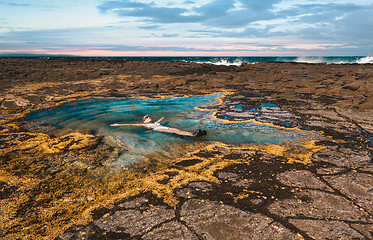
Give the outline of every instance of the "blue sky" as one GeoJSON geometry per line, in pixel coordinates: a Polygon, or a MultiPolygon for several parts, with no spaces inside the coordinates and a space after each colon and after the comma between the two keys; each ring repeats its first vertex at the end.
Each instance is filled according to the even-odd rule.
{"type": "Polygon", "coordinates": [[[0,53],[69,54],[87,56],[282,56],[301,56],[350,55],[369,56],[373,55],[373,4],[372,0],[256,0],[172,0],[120,0],[116,1],[94,0],[67,0],[61,1],[39,0],[28,1],[24,0],[0,0],[0,53]]]}

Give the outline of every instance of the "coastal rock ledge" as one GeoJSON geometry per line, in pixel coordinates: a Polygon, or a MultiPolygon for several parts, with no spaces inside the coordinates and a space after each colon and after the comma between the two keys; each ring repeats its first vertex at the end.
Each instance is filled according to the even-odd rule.
{"type": "Polygon", "coordinates": [[[180,62],[149,62],[61,59],[0,58],[0,239],[57,239],[62,240],[85,239],[260,239],[373,239],[373,64],[339,64],[265,63],[225,66],[180,62]],[[321,137],[310,140],[279,144],[252,144],[230,145],[217,142],[196,142],[185,147],[187,154],[133,165],[127,169],[114,170],[107,166],[124,151],[116,147],[104,136],[92,131],[73,131],[24,121],[23,117],[33,111],[83,99],[104,98],[152,97],[165,95],[206,94],[217,92],[227,93],[216,105],[203,108],[222,121],[250,121],[273,127],[315,134],[321,137]]]}

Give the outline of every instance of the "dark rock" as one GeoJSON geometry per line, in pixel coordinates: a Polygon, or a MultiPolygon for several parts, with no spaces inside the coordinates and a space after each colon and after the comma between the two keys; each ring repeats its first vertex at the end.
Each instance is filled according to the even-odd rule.
{"type": "Polygon", "coordinates": [[[57,240],[85,240],[94,239],[95,233],[94,229],[92,226],[88,225],[87,226],[77,225],[79,226],[74,226],[69,229],[63,234],[58,237],[57,240]]]}
{"type": "Polygon", "coordinates": [[[271,213],[283,217],[302,217],[322,219],[340,220],[349,221],[357,221],[369,223],[373,223],[373,218],[368,214],[360,210],[352,203],[345,198],[344,197],[329,193],[315,190],[306,190],[302,191],[296,191],[294,197],[277,201],[270,205],[268,209],[271,213]]]}
{"type": "Polygon", "coordinates": [[[358,232],[352,228],[346,223],[339,221],[332,221],[312,220],[308,220],[292,219],[288,221],[296,226],[296,227],[305,232],[311,237],[315,239],[326,239],[330,240],[335,239],[364,239],[365,237],[358,232]]]}
{"type": "Polygon", "coordinates": [[[333,190],[320,180],[312,173],[308,171],[300,170],[298,171],[290,171],[284,172],[279,174],[277,178],[280,182],[287,186],[305,188],[322,190],[329,191],[333,192],[333,190]]]}
{"type": "Polygon", "coordinates": [[[225,180],[226,182],[230,182],[233,186],[240,187],[249,187],[253,182],[254,184],[255,180],[250,178],[250,179],[244,177],[238,174],[229,172],[219,172],[217,175],[219,179],[225,180]]]}
{"type": "Polygon", "coordinates": [[[313,155],[312,162],[325,162],[334,164],[340,167],[353,167],[355,168],[364,164],[370,163],[371,159],[370,155],[367,150],[361,149],[354,149],[338,147],[330,147],[320,151],[313,155]]]}
{"type": "Polygon", "coordinates": [[[337,189],[346,196],[351,199],[358,205],[362,207],[371,214],[373,214],[373,176],[370,174],[354,172],[349,172],[349,173],[333,176],[326,176],[324,177],[333,187],[337,189]]]}
{"type": "Polygon", "coordinates": [[[176,163],[175,165],[181,167],[187,167],[195,165],[204,161],[200,160],[201,159],[187,159],[189,160],[184,160],[176,163]]]}
{"type": "Polygon", "coordinates": [[[124,208],[128,209],[135,208],[139,207],[147,203],[148,203],[148,199],[147,199],[143,197],[139,198],[137,198],[130,201],[124,202],[118,205],[120,208],[124,208]]]}
{"type": "Polygon", "coordinates": [[[365,236],[366,239],[373,239],[373,224],[351,224],[351,227],[355,229],[360,233],[365,236]]]}
{"type": "Polygon", "coordinates": [[[5,182],[0,181],[0,200],[8,198],[11,194],[17,190],[17,187],[9,184],[5,182]]]}
{"type": "Polygon", "coordinates": [[[156,240],[154,239],[161,240],[181,239],[186,240],[198,240],[198,238],[186,227],[178,222],[173,221],[171,222],[166,223],[159,227],[154,229],[148,233],[143,236],[142,239],[149,240],[156,240]]]}
{"type": "Polygon", "coordinates": [[[122,234],[128,234],[134,236],[142,235],[156,226],[161,223],[171,219],[175,217],[174,211],[163,206],[154,206],[146,211],[142,212],[138,210],[120,210],[109,216],[106,216],[94,221],[94,225],[98,227],[101,231],[109,233],[122,234]]]}
{"type": "Polygon", "coordinates": [[[264,239],[273,238],[273,236],[279,237],[279,239],[301,239],[300,237],[286,229],[280,224],[276,223],[270,218],[261,214],[242,211],[234,207],[225,205],[214,201],[192,199],[186,202],[181,209],[181,218],[186,224],[190,228],[197,234],[205,239],[264,239]]]}

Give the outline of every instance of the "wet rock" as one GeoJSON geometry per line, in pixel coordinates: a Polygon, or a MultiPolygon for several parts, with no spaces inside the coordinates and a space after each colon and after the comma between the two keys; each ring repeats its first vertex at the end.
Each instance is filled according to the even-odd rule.
{"type": "Polygon", "coordinates": [[[197,236],[192,233],[187,227],[175,221],[174,221],[163,224],[163,225],[157,228],[156,228],[143,236],[142,239],[149,240],[155,240],[153,239],[162,240],[178,239],[189,240],[198,240],[197,236]]]}
{"type": "Polygon", "coordinates": [[[310,116],[319,116],[323,118],[325,118],[336,121],[343,121],[347,120],[336,113],[336,112],[328,110],[323,110],[317,109],[319,110],[303,110],[299,111],[299,113],[310,116]]]}
{"type": "Polygon", "coordinates": [[[283,236],[283,239],[301,239],[300,237],[286,229],[282,225],[273,222],[273,219],[258,213],[245,212],[231,206],[224,205],[220,203],[213,201],[192,199],[186,202],[181,209],[181,218],[186,224],[190,228],[198,235],[205,239],[265,239],[270,236],[283,236]]]}
{"type": "Polygon", "coordinates": [[[341,134],[352,134],[359,130],[358,129],[358,128],[355,124],[347,122],[326,122],[328,121],[327,119],[317,118],[313,117],[303,123],[304,126],[315,128],[329,129],[329,131],[335,132],[341,134]]]}
{"type": "Polygon", "coordinates": [[[335,176],[326,176],[324,177],[333,187],[337,189],[346,196],[350,199],[353,199],[353,201],[366,210],[373,214],[373,177],[371,174],[352,172],[344,174],[335,176]]]}
{"type": "Polygon", "coordinates": [[[302,170],[298,170],[300,171],[290,171],[284,172],[279,174],[277,178],[280,182],[287,186],[305,188],[315,189],[329,191],[333,192],[333,190],[320,180],[312,173],[308,171],[302,170]]]}
{"type": "Polygon", "coordinates": [[[275,202],[268,207],[268,210],[273,214],[283,217],[303,217],[323,219],[341,220],[348,221],[359,221],[369,223],[373,223],[373,218],[363,211],[362,211],[351,202],[344,198],[344,197],[329,193],[316,190],[306,190],[304,191],[299,191],[294,193],[294,197],[280,200],[275,202]]]}
{"type": "Polygon", "coordinates": [[[132,236],[142,235],[157,225],[167,220],[169,220],[175,217],[174,211],[163,206],[154,206],[146,211],[142,212],[138,210],[123,210],[117,211],[113,214],[109,216],[105,216],[99,219],[94,221],[94,225],[96,226],[104,232],[118,234],[128,234],[132,236]]]}
{"type": "Polygon", "coordinates": [[[349,240],[356,239],[364,239],[365,237],[345,223],[344,222],[334,221],[307,220],[292,219],[288,221],[296,226],[296,227],[305,232],[314,239],[326,239],[330,240],[335,239],[342,239],[346,240],[351,239],[349,240]]]}
{"type": "Polygon", "coordinates": [[[187,167],[195,165],[199,163],[202,163],[203,161],[199,159],[187,159],[189,160],[184,160],[176,163],[175,165],[179,167],[187,167]]]}
{"type": "Polygon", "coordinates": [[[331,163],[337,166],[342,167],[351,167],[355,168],[364,164],[370,163],[371,157],[367,150],[361,149],[340,148],[338,147],[330,147],[320,151],[313,155],[312,162],[324,162],[331,163]]]}
{"type": "MultiPolygon", "coordinates": [[[[264,103],[257,101],[253,101],[253,99],[247,99],[244,97],[233,102],[229,100],[232,96],[224,100],[224,104],[220,105],[216,114],[217,118],[226,119],[233,121],[242,121],[252,119],[262,122],[267,123],[272,123],[278,125],[289,127],[293,127],[298,125],[296,121],[296,117],[289,112],[282,109],[276,105],[268,102],[264,103]]],[[[233,98],[236,98],[241,95],[234,95],[233,98]]]]}

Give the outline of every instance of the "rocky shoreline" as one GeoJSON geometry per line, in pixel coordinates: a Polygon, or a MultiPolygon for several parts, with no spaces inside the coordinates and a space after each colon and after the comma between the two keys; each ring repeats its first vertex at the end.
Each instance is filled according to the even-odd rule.
{"type": "Polygon", "coordinates": [[[221,66],[180,62],[151,62],[57,59],[4,58],[0,60],[1,83],[0,102],[0,214],[0,236],[9,239],[241,239],[373,239],[373,164],[372,160],[373,140],[373,66],[354,64],[337,65],[288,63],[272,63],[244,64],[240,66],[221,66]],[[322,135],[324,139],[288,144],[264,144],[228,145],[217,142],[192,144],[187,155],[134,166],[129,171],[113,172],[104,164],[119,153],[105,137],[86,132],[72,132],[33,126],[22,121],[22,117],[30,111],[55,106],[65,102],[93,98],[151,97],[155,95],[205,94],[217,91],[230,92],[214,108],[217,119],[233,121],[254,121],[290,129],[296,127],[303,131],[315,131],[322,135]],[[276,107],[259,107],[261,103],[274,103],[276,107]]]}

